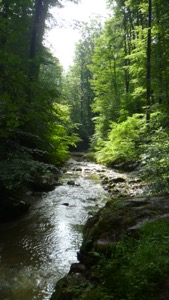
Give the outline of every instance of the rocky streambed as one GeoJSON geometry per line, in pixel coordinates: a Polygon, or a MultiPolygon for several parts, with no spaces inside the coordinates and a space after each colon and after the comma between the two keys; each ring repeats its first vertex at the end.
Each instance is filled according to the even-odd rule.
{"type": "Polygon", "coordinates": [[[109,194],[109,199],[104,207],[99,209],[95,214],[88,219],[83,231],[83,242],[77,254],[78,262],[73,263],[70,267],[68,274],[57,282],[53,295],[50,300],[136,300],[156,300],[169,299],[169,283],[168,279],[169,269],[169,196],[153,197],[147,197],[144,193],[145,183],[143,183],[132,173],[128,173],[114,172],[103,167],[96,171],[99,175],[104,188],[109,194]]]}
{"type": "MultiPolygon", "coordinates": [[[[35,192],[26,196],[24,200],[17,205],[11,208],[11,215],[15,212],[15,216],[21,216],[9,220],[2,210],[0,215],[6,222],[0,224],[0,263],[0,299],[4,300],[34,300],[46,300],[50,299],[57,281],[69,272],[71,263],[78,263],[76,254],[79,250],[82,242],[82,229],[88,218],[96,213],[108,200],[110,196],[107,190],[104,190],[101,181],[109,177],[109,172],[111,172],[113,177],[119,177],[118,173],[108,170],[104,167],[88,160],[86,155],[79,153],[74,156],[66,163],[61,172],[60,179],[50,182],[56,186],[52,191],[48,192],[51,183],[44,178],[42,184],[38,181],[38,185],[34,186],[34,190],[44,191],[40,193],[35,192]],[[27,200],[30,202],[29,209],[22,214],[23,209],[27,200]]],[[[9,214],[9,207],[7,211],[9,214]]]]}
{"type": "Polygon", "coordinates": [[[0,245],[0,257],[1,261],[0,272],[0,299],[13,300],[49,300],[128,300],[157,300],[168,299],[169,250],[169,228],[168,219],[169,213],[168,196],[151,198],[144,195],[145,184],[132,172],[125,173],[113,170],[89,161],[86,154],[76,153],[64,166],[59,181],[56,181],[54,190],[34,195],[35,201],[31,200],[31,205],[28,212],[19,219],[12,222],[1,224],[0,229],[1,240],[0,245]],[[141,229],[150,224],[152,228],[141,229]]]}

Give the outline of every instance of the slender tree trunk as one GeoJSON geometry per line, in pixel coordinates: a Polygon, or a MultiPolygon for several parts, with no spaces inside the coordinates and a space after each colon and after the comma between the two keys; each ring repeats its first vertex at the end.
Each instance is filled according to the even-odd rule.
{"type": "Polygon", "coordinates": [[[38,77],[39,70],[40,64],[39,58],[37,58],[37,55],[40,54],[40,53],[42,46],[43,35],[44,33],[46,16],[48,11],[48,1],[46,0],[45,1],[41,0],[35,0],[35,11],[31,37],[30,46],[30,50],[29,57],[30,61],[29,70],[29,78],[31,82],[33,79],[38,77]]]}
{"type": "Polygon", "coordinates": [[[35,13],[33,25],[32,30],[31,40],[30,49],[30,53],[29,58],[32,59],[34,58],[36,54],[37,44],[39,30],[41,17],[42,11],[42,0],[36,0],[35,3],[35,13]]]}
{"type": "Polygon", "coordinates": [[[152,10],[152,0],[148,0],[148,28],[147,45],[147,71],[146,80],[147,90],[146,104],[147,108],[146,115],[146,120],[147,124],[148,124],[150,120],[150,116],[151,98],[151,92],[152,94],[151,87],[151,28],[152,10]]]}
{"type": "MultiPolygon", "coordinates": [[[[1,17],[3,21],[3,25],[5,25],[5,28],[1,29],[2,30],[0,38],[0,48],[2,52],[5,51],[5,47],[7,42],[7,35],[8,29],[7,29],[9,25],[8,23],[9,21],[9,1],[2,1],[0,9],[1,9],[1,17]]],[[[0,74],[1,78],[5,78],[6,63],[1,63],[0,66],[0,74]]],[[[3,91],[7,90],[6,89],[3,85],[3,91]]]]}
{"type": "MultiPolygon", "coordinates": [[[[1,5],[1,17],[4,21],[4,25],[5,23],[5,19],[6,21],[6,27],[8,24],[7,25],[8,20],[9,6],[9,2],[7,1],[3,1],[1,5]]],[[[6,35],[5,35],[3,31],[0,37],[0,48],[3,48],[6,43],[7,39],[6,35]]]]}
{"type": "MultiPolygon", "coordinates": [[[[82,67],[81,65],[80,78],[80,87],[81,91],[80,104],[80,117],[82,124],[83,122],[83,109],[84,95],[83,79],[82,67]]],[[[83,66],[83,61],[82,64],[83,66]]]]}
{"type": "Polygon", "coordinates": [[[130,54],[130,51],[129,42],[127,42],[128,37],[129,39],[129,34],[131,39],[131,36],[129,32],[127,26],[127,22],[125,14],[124,16],[124,20],[123,24],[124,28],[124,45],[125,61],[125,67],[126,67],[124,71],[125,77],[125,84],[126,94],[130,93],[129,92],[129,83],[130,85],[129,77],[129,72],[127,67],[129,66],[129,59],[125,57],[130,54]],[[127,35],[127,39],[126,37],[127,35]]]}
{"type": "MultiPolygon", "coordinates": [[[[126,94],[130,93],[129,92],[129,73],[127,68],[129,65],[129,60],[127,59],[125,59],[125,68],[126,66],[124,73],[125,71],[125,84],[126,94]]],[[[127,52],[127,46],[126,39],[124,43],[125,51],[125,55],[126,57],[128,53],[127,52]]]]}

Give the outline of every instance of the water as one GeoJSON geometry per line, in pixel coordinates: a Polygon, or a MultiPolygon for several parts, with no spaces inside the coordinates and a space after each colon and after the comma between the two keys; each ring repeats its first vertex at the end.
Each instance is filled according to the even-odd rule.
{"type": "Polygon", "coordinates": [[[68,272],[71,264],[77,261],[76,254],[80,247],[82,240],[82,228],[88,217],[91,212],[97,211],[99,207],[103,206],[108,196],[101,186],[97,175],[99,171],[103,171],[102,167],[92,163],[73,161],[69,161],[68,167],[67,171],[62,178],[62,185],[57,187],[54,191],[45,194],[33,204],[28,214],[14,222],[0,225],[0,300],[45,300],[49,299],[54,289],[56,282],[68,272]],[[77,184],[73,186],[67,184],[68,180],[73,180],[77,184]]]}

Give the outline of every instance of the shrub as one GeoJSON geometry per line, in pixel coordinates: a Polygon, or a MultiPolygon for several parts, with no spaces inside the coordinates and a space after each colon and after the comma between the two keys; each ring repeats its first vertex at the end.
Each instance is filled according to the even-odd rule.
{"type": "Polygon", "coordinates": [[[169,192],[169,184],[168,186],[169,180],[169,133],[161,127],[152,134],[150,142],[146,145],[142,147],[143,151],[143,153],[141,157],[141,161],[142,161],[140,168],[140,173],[143,179],[146,180],[148,186],[148,190],[146,192],[157,194],[164,194],[169,192]]]}
{"type": "Polygon", "coordinates": [[[125,161],[134,160],[138,159],[140,153],[139,148],[141,141],[143,135],[145,131],[145,118],[140,114],[135,114],[131,117],[128,117],[127,120],[121,123],[112,123],[110,132],[108,136],[108,140],[104,142],[104,146],[100,148],[96,155],[97,161],[102,163],[109,164],[117,160],[125,161]]]}
{"type": "Polygon", "coordinates": [[[159,220],[154,222],[145,224],[140,230],[140,237],[138,241],[131,238],[118,242],[112,249],[112,255],[111,259],[103,261],[101,268],[102,272],[102,283],[104,286],[107,295],[111,295],[111,299],[139,300],[146,299],[153,299],[154,292],[157,286],[160,285],[160,280],[165,277],[165,275],[169,270],[169,238],[168,234],[169,226],[169,222],[164,220],[159,220]]]}

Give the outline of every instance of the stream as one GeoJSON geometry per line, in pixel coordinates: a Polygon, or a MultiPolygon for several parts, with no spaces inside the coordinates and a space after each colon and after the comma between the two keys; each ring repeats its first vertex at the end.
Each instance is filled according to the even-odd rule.
{"type": "Polygon", "coordinates": [[[45,193],[36,200],[31,207],[28,213],[18,220],[14,222],[5,223],[0,225],[0,300],[49,300],[55,287],[56,282],[68,272],[72,263],[77,261],[77,251],[79,250],[82,240],[82,228],[89,216],[103,206],[108,198],[108,194],[103,188],[100,183],[99,174],[105,171],[104,167],[94,163],[83,161],[78,158],[71,158],[67,163],[63,175],[60,179],[61,185],[57,186],[52,192],[45,193]]]}

